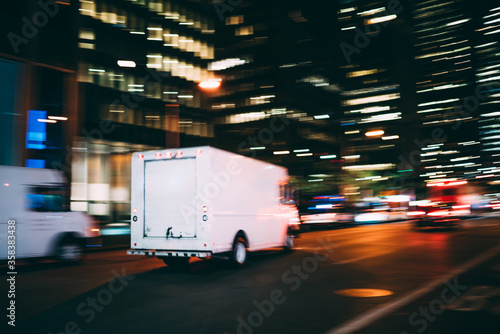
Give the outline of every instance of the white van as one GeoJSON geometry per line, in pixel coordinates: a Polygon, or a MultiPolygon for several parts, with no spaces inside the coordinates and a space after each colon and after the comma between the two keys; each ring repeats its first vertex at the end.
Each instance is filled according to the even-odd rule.
{"type": "Polygon", "coordinates": [[[12,259],[13,254],[16,259],[55,256],[60,260],[71,261],[78,261],[82,259],[87,237],[99,235],[98,228],[92,225],[91,219],[85,214],[81,212],[71,212],[64,201],[65,191],[63,174],[55,170],[6,166],[0,166],[0,245],[2,245],[0,253],[0,260],[12,259]],[[7,245],[16,247],[8,248],[7,245]]]}
{"type": "Polygon", "coordinates": [[[132,157],[131,220],[131,249],[127,254],[156,256],[169,265],[187,263],[191,257],[202,258],[224,256],[240,267],[247,260],[247,251],[254,251],[272,247],[283,247],[290,250],[294,245],[295,232],[299,225],[298,212],[291,196],[288,184],[288,174],[285,168],[235,154],[208,146],[177,149],[168,149],[134,153],[132,157]]]}

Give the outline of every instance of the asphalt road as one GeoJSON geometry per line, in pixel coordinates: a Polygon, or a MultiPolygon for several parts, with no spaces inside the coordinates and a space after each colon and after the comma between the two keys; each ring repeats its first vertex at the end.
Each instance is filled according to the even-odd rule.
{"type": "MultiPolygon", "coordinates": [[[[171,269],[155,258],[126,255],[124,249],[90,253],[83,264],[70,266],[54,263],[20,264],[16,278],[16,327],[7,326],[12,333],[121,333],[246,333],[394,333],[398,334],[431,333],[500,333],[500,218],[466,220],[458,230],[435,230],[415,231],[409,222],[360,226],[302,233],[296,252],[288,254],[276,249],[252,255],[246,268],[234,269],[221,262],[209,260],[192,262],[188,270],[171,269]]],[[[2,294],[7,293],[6,276],[2,277],[2,294]]],[[[10,320],[2,315],[3,326],[10,320]]],[[[8,304],[1,306],[6,314],[8,304]]],[[[3,275],[7,267],[0,267],[3,275]]]]}

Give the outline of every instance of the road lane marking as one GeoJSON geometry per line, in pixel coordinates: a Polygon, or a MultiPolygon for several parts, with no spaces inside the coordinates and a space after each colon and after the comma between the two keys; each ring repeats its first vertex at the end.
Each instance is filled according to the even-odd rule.
{"type": "Polygon", "coordinates": [[[369,310],[362,314],[348,321],[343,324],[323,333],[325,334],[349,334],[359,330],[382,318],[411,303],[428,293],[443,285],[445,280],[450,280],[456,276],[465,272],[471,269],[497,255],[500,254],[500,246],[497,246],[490,249],[476,257],[460,265],[449,272],[438,277],[422,285],[418,288],[412,291],[406,293],[398,299],[386,303],[369,310]]]}

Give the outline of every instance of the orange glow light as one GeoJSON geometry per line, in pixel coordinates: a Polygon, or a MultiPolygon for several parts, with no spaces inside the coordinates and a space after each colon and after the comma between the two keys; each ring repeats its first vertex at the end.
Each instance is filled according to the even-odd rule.
{"type": "Polygon", "coordinates": [[[365,133],[365,136],[370,137],[380,136],[384,134],[384,131],[382,130],[375,130],[373,131],[369,131],[365,133]]]}
{"type": "Polygon", "coordinates": [[[213,89],[218,88],[221,84],[220,79],[213,79],[209,80],[203,81],[199,83],[199,87],[206,89],[213,89]]]}

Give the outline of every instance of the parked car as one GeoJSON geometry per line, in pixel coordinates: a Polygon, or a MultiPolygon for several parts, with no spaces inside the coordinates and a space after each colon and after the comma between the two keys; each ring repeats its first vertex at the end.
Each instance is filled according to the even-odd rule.
{"type": "Polygon", "coordinates": [[[348,205],[339,204],[337,205],[322,205],[303,208],[300,214],[300,218],[302,226],[328,226],[342,224],[348,224],[354,222],[354,208],[348,205]]]}

